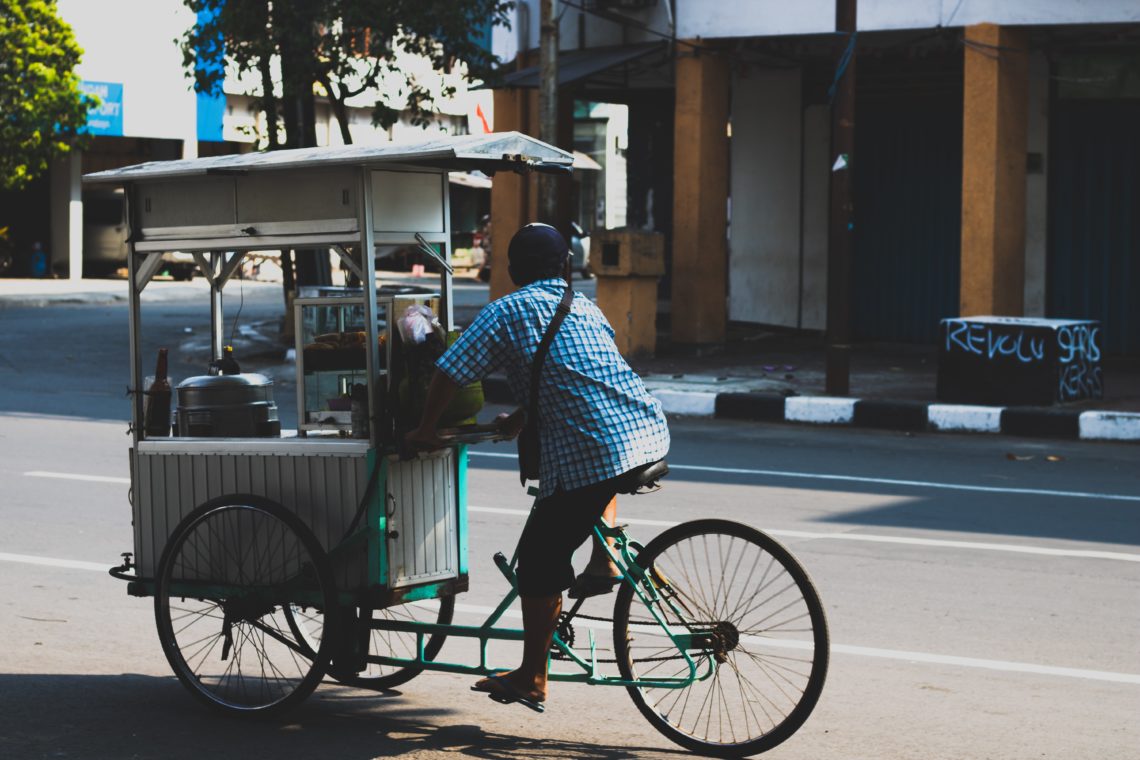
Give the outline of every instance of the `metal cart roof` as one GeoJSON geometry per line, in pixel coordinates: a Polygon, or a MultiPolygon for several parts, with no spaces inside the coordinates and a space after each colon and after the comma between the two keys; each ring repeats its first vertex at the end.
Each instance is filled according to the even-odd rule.
{"type": "Polygon", "coordinates": [[[501,169],[565,172],[569,170],[575,160],[572,154],[517,131],[454,137],[436,137],[413,143],[309,148],[229,155],[181,160],[151,162],[84,175],[83,181],[88,184],[113,183],[211,175],[242,174],[284,169],[331,167],[341,165],[369,165],[398,164],[454,170],[478,169],[489,174],[501,169]]]}

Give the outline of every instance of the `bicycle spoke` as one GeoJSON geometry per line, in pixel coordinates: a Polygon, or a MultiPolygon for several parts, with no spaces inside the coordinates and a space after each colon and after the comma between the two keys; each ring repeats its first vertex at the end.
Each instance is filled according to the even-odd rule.
{"type": "MultiPolygon", "coordinates": [[[[758,531],[723,521],[709,520],[675,526],[641,552],[641,561],[660,591],[651,604],[669,629],[693,636],[688,655],[698,667],[697,678],[678,688],[644,686],[630,691],[648,718],[668,736],[695,750],[729,747],[740,748],[742,756],[764,751],[784,740],[806,718],[817,699],[827,665],[826,640],[821,607],[810,582],[784,549],[758,531]],[[780,645],[779,636],[807,652],[768,655],[766,650],[780,645]]],[[[689,677],[689,665],[657,621],[630,619],[629,606],[640,602],[622,588],[615,614],[615,641],[619,667],[632,678],[647,681],[689,677]],[[619,619],[627,636],[617,636],[619,619]]]]}

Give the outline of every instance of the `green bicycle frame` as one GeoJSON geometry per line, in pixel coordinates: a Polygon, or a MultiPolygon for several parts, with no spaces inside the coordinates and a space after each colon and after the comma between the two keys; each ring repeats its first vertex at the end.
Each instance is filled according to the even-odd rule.
{"type": "MultiPolygon", "coordinates": [[[[580,682],[595,685],[680,689],[710,677],[715,670],[710,654],[698,655],[696,661],[689,651],[694,649],[695,635],[689,630],[681,631],[669,624],[659,607],[664,604],[682,621],[688,616],[658,584],[651,573],[638,566],[630,550],[640,546],[629,539],[622,528],[609,526],[599,519],[593,533],[622,574],[623,582],[631,585],[634,593],[675,647],[687,665],[688,673],[683,677],[673,677],[629,680],[599,673],[593,630],[589,630],[589,659],[584,658],[567,645],[555,631],[553,646],[580,670],[572,672],[550,672],[549,679],[555,681],[580,682]],[[613,548],[606,539],[614,539],[613,548]],[[703,661],[703,669],[698,665],[698,660],[703,661]]],[[[515,568],[518,550],[509,562],[500,552],[494,561],[512,588],[479,627],[411,621],[375,620],[369,624],[372,630],[413,633],[417,641],[415,659],[368,654],[366,662],[396,667],[413,667],[444,672],[483,675],[501,672],[504,668],[491,668],[487,661],[487,647],[491,640],[523,641],[523,629],[496,627],[502,616],[518,596],[515,568]],[[425,651],[428,638],[434,634],[479,639],[480,655],[478,665],[451,663],[426,658],[425,651]]],[[[537,489],[531,488],[528,493],[537,496],[537,489]]]]}

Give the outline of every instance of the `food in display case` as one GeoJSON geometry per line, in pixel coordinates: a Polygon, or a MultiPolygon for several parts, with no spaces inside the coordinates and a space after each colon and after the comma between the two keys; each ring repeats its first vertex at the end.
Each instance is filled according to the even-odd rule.
{"type": "MultiPolygon", "coordinates": [[[[294,301],[297,348],[298,430],[302,436],[309,431],[325,431],[367,438],[366,426],[369,418],[383,422],[388,417],[383,406],[388,397],[395,325],[394,315],[414,306],[431,309],[438,308],[439,297],[435,294],[382,296],[376,300],[376,363],[378,375],[376,379],[374,404],[379,406],[369,416],[367,406],[368,395],[367,352],[368,333],[362,292],[349,294],[299,298],[294,301]]],[[[391,424],[382,423],[379,439],[387,439],[384,430],[390,431],[391,424]]]]}

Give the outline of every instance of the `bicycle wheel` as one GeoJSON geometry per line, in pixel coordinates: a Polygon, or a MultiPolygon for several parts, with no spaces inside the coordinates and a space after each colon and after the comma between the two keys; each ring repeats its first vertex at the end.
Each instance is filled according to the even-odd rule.
{"type": "MultiPolygon", "coordinates": [[[[378,610],[362,610],[362,620],[430,622],[450,625],[454,616],[455,596],[446,596],[435,600],[410,602],[378,610]]],[[[342,684],[374,690],[392,689],[409,681],[422,672],[423,668],[412,666],[403,667],[369,662],[364,670],[352,676],[333,674],[333,678],[342,684]]],[[[369,654],[388,657],[413,658],[417,657],[417,636],[413,633],[372,628],[369,638],[369,654]]],[[[426,659],[435,659],[444,643],[447,634],[438,633],[428,637],[424,649],[426,659]]]]}
{"type": "Polygon", "coordinates": [[[200,701],[225,712],[241,714],[279,713],[301,701],[315,689],[327,668],[334,634],[322,614],[316,626],[309,620],[301,631],[291,624],[287,609],[332,610],[337,594],[328,560],[313,534],[297,517],[272,501],[248,494],[217,498],[194,510],[176,529],[161,558],[155,592],[156,625],[165,655],[178,678],[200,701]]]}
{"type": "MultiPolygon", "coordinates": [[[[637,558],[637,564],[648,571],[661,597],[653,606],[676,632],[693,634],[693,642],[687,651],[697,665],[698,679],[683,688],[631,686],[627,689],[641,713],[666,737],[691,750],[716,757],[742,757],[769,750],[791,736],[809,716],[821,693],[828,668],[829,642],[823,607],[808,575],[785,548],[759,530],[728,521],[709,519],[676,525],[649,543],[637,558]]],[[[670,638],[638,601],[639,616],[632,618],[633,587],[623,583],[614,604],[614,638],[619,670],[625,679],[685,679],[690,669],[670,638]]]]}

